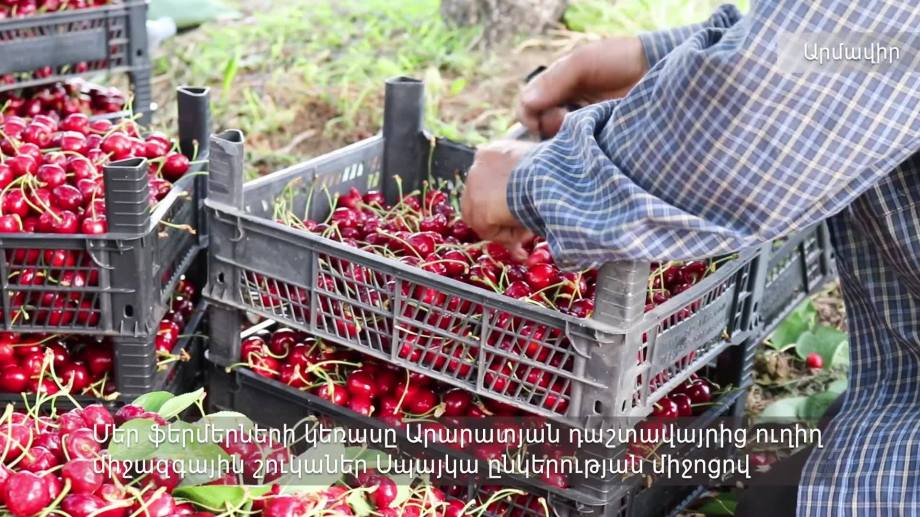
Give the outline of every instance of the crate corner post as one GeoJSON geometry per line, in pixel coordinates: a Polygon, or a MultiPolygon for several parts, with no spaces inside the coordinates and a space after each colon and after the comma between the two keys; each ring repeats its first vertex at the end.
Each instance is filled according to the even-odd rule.
{"type": "Polygon", "coordinates": [[[397,77],[388,80],[385,85],[383,127],[382,133],[384,142],[382,175],[381,182],[383,192],[388,201],[394,202],[398,197],[401,189],[406,193],[421,187],[423,165],[426,155],[425,136],[423,127],[425,95],[423,81],[406,77],[397,77]],[[404,181],[401,186],[395,179],[397,175],[404,181]]]}

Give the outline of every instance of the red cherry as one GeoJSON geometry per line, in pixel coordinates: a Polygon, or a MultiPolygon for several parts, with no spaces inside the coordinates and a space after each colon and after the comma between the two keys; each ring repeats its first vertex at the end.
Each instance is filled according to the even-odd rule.
{"type": "Polygon", "coordinates": [[[104,477],[92,460],[82,459],[75,459],[66,463],[63,467],[61,474],[64,479],[70,481],[72,492],[79,494],[90,494],[96,492],[101,486],[104,480],[104,477]]]}
{"type": "Polygon", "coordinates": [[[129,157],[132,151],[133,145],[131,139],[125,133],[119,132],[115,132],[110,134],[103,140],[100,148],[105,153],[111,155],[113,160],[120,160],[129,157]]]}
{"type": "Polygon", "coordinates": [[[306,507],[302,501],[296,497],[287,495],[282,495],[265,498],[262,513],[262,517],[298,517],[306,513],[306,507]]]}
{"type": "Polygon", "coordinates": [[[528,267],[526,275],[526,281],[534,291],[539,291],[559,282],[560,277],[557,268],[551,264],[545,263],[539,263],[528,267]]]}
{"type": "Polygon", "coordinates": [[[811,369],[822,369],[824,364],[822,356],[815,352],[810,352],[806,357],[806,366],[811,369]]]}
{"type": "MultiPolygon", "coordinates": [[[[62,436],[62,445],[67,454],[70,459],[83,459],[92,460],[96,458],[101,451],[101,447],[95,438],[96,436],[103,437],[108,434],[96,434],[91,430],[87,428],[81,428],[73,431],[62,436]]],[[[104,429],[101,433],[107,433],[104,429]]]]}
{"type": "Polygon", "coordinates": [[[346,383],[346,388],[351,396],[362,396],[371,400],[378,395],[377,386],[372,375],[366,371],[356,370],[348,376],[346,383]]]}
{"type": "Polygon", "coordinates": [[[679,417],[689,417],[693,416],[692,400],[684,393],[672,393],[667,397],[677,405],[677,412],[679,417]]]}
{"type": "Polygon", "coordinates": [[[85,234],[97,235],[107,233],[107,221],[105,215],[101,215],[93,217],[88,217],[83,220],[81,224],[81,232],[85,234]]]}
{"type": "Polygon", "coordinates": [[[679,409],[678,404],[669,397],[665,396],[656,403],[654,405],[652,415],[658,417],[669,419],[677,418],[679,415],[679,409]]]}
{"type": "Polygon", "coordinates": [[[31,472],[25,471],[13,473],[6,482],[4,497],[9,512],[15,517],[27,517],[38,513],[52,501],[46,482],[39,476],[31,472]]]}
{"type": "Polygon", "coordinates": [[[61,503],[61,509],[68,515],[72,517],[89,517],[97,515],[107,517],[117,515],[121,516],[123,512],[119,513],[115,510],[103,510],[108,506],[106,501],[99,497],[90,493],[73,493],[66,496],[61,503]]]}
{"type": "Polygon", "coordinates": [[[132,510],[140,517],[168,517],[173,515],[175,510],[176,504],[172,496],[165,492],[155,491],[149,491],[140,496],[142,501],[136,502],[132,510]]]}
{"type": "Polygon", "coordinates": [[[61,378],[65,386],[70,385],[72,391],[79,393],[88,387],[91,383],[91,379],[88,371],[85,365],[80,362],[74,362],[61,367],[57,372],[61,378]]]}
{"type": "Polygon", "coordinates": [[[88,130],[89,122],[87,115],[80,113],[73,113],[64,118],[60,125],[60,129],[66,131],[73,131],[85,134],[88,130]]]}
{"type": "Polygon", "coordinates": [[[349,395],[347,390],[340,385],[334,385],[324,384],[318,388],[317,387],[316,393],[319,397],[325,400],[330,401],[334,404],[340,406],[344,406],[348,404],[349,395]]]}
{"type": "Polygon", "coordinates": [[[173,153],[168,155],[163,163],[161,171],[162,171],[163,177],[172,182],[174,182],[181,178],[190,169],[190,162],[187,157],[179,153],[173,153]]]}
{"type": "Polygon", "coordinates": [[[43,183],[46,188],[53,188],[65,184],[67,179],[67,174],[64,168],[57,164],[46,164],[48,163],[42,165],[38,168],[36,176],[39,181],[43,183]]]}
{"type": "Polygon", "coordinates": [[[64,209],[74,211],[78,209],[82,205],[84,200],[82,192],[77,188],[68,184],[55,186],[52,191],[52,200],[55,206],[64,209]]]}
{"type": "Polygon", "coordinates": [[[110,436],[115,426],[114,417],[110,411],[102,404],[96,403],[83,408],[81,415],[93,432],[95,436],[110,436]]]}
{"type": "Polygon", "coordinates": [[[9,158],[5,162],[14,176],[17,177],[36,174],[38,167],[37,161],[31,156],[24,154],[20,154],[9,158]]]}
{"type": "Polygon", "coordinates": [[[59,146],[62,151],[83,154],[88,148],[86,136],[80,132],[70,131],[66,131],[59,134],[60,141],[59,146]]]}
{"type": "Polygon", "coordinates": [[[5,215],[0,215],[0,233],[22,233],[23,229],[23,224],[19,215],[15,214],[9,214],[5,215]]]}

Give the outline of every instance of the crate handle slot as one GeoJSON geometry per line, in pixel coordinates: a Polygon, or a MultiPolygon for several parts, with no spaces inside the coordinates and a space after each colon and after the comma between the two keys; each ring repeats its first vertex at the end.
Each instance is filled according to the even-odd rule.
{"type": "Polygon", "coordinates": [[[105,177],[106,213],[109,232],[131,234],[135,235],[143,233],[149,221],[150,215],[149,200],[150,196],[148,171],[149,167],[146,158],[130,158],[109,163],[103,169],[105,177]]]}
{"type": "Polygon", "coordinates": [[[210,95],[210,89],[206,87],[182,86],[177,89],[179,143],[181,152],[190,159],[202,160],[208,158],[210,128],[211,124],[209,107],[210,95]]]}
{"type": "Polygon", "coordinates": [[[245,151],[244,145],[245,139],[243,132],[237,129],[231,129],[211,136],[209,148],[209,169],[207,195],[208,199],[231,207],[239,210],[243,209],[243,162],[245,151]]]}

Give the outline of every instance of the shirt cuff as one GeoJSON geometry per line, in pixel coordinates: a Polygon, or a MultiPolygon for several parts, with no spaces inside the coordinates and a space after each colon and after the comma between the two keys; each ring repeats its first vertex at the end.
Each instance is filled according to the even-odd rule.
{"type": "Polygon", "coordinates": [[[649,69],[650,69],[681,43],[690,37],[693,33],[690,26],[661,31],[642,33],[638,36],[643,47],[644,52],[649,69]]]}
{"type": "Polygon", "coordinates": [[[538,235],[545,236],[546,232],[544,223],[538,212],[534,198],[536,169],[532,163],[533,157],[543,148],[545,143],[541,143],[532,150],[512,171],[506,191],[507,204],[513,216],[526,228],[538,235]]]}

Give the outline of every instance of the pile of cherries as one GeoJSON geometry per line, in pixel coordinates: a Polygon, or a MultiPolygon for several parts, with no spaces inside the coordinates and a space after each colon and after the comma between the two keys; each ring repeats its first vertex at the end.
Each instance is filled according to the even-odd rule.
{"type": "Polygon", "coordinates": [[[547,508],[539,500],[518,490],[500,489],[492,487],[481,489],[478,498],[470,502],[464,502],[467,492],[466,487],[452,486],[444,490],[420,479],[411,486],[409,497],[400,502],[398,498],[398,486],[393,479],[370,469],[345,484],[338,484],[310,495],[291,495],[271,494],[254,502],[253,509],[265,517],[347,516],[357,515],[353,507],[355,495],[360,495],[364,500],[363,508],[373,508],[374,514],[383,517],[455,517],[489,515],[510,515],[522,517],[545,517],[549,515],[547,508]],[[509,513],[512,501],[528,510],[515,509],[513,513],[509,513]]]}
{"type": "Polygon", "coordinates": [[[2,115],[12,115],[29,118],[41,115],[46,115],[59,120],[76,113],[82,113],[90,115],[101,115],[120,112],[126,110],[126,97],[121,91],[113,87],[90,86],[78,79],[64,83],[59,82],[49,85],[27,88],[19,92],[0,92],[0,104],[2,115]]]}
{"type": "Polygon", "coordinates": [[[56,12],[98,7],[114,3],[117,3],[113,0],[0,0],[0,20],[7,18],[18,18],[39,15],[56,12]]]}
{"type": "MultiPolygon", "coordinates": [[[[449,428],[456,429],[482,418],[503,417],[497,425],[515,427],[508,419],[534,416],[505,403],[488,399],[480,399],[464,389],[451,387],[427,377],[349,350],[327,344],[304,333],[287,328],[280,328],[272,332],[266,331],[249,336],[241,342],[241,363],[260,375],[283,383],[349,409],[360,415],[378,419],[390,426],[402,428],[409,424],[420,424],[431,440],[459,450],[466,449],[484,461],[499,459],[516,443],[460,443],[452,440],[456,435],[443,432],[449,428]]],[[[698,415],[711,404],[716,385],[696,375],[655,404],[653,423],[698,415]]],[[[570,484],[565,474],[547,469],[540,474],[542,482],[565,489],[570,484]]],[[[547,457],[568,456],[575,452],[546,443],[539,452],[547,457]]],[[[631,453],[646,457],[654,448],[657,442],[630,445],[631,453]]],[[[516,435],[507,432],[509,438],[516,435]]]]}
{"type": "Polygon", "coordinates": [[[706,378],[695,373],[690,375],[688,379],[679,385],[653,405],[652,415],[647,419],[639,423],[637,427],[645,432],[644,439],[628,444],[628,449],[634,459],[647,459],[655,457],[660,444],[664,441],[673,428],[683,424],[678,419],[697,416],[711,406],[715,400],[728,392],[728,387],[722,387],[706,378]]]}
{"type": "MultiPolygon", "coordinates": [[[[103,405],[95,404],[61,413],[42,414],[36,407],[22,413],[9,406],[0,418],[0,502],[6,514],[16,517],[28,517],[58,513],[72,517],[175,517],[179,516],[214,517],[213,509],[203,509],[173,494],[183,479],[175,464],[163,459],[153,460],[154,468],[137,469],[133,463],[108,459],[107,446],[118,426],[135,419],[146,419],[162,426],[170,423],[158,414],[134,405],[125,405],[113,413],[103,405]]],[[[369,507],[380,516],[422,516],[454,517],[483,514],[483,509],[508,508],[511,497],[525,497],[519,490],[483,489],[478,500],[465,504],[459,500],[467,494],[458,486],[448,490],[458,496],[452,497],[424,480],[415,480],[407,496],[400,497],[395,480],[374,471],[362,472],[356,477],[307,494],[283,494],[277,480],[281,472],[263,471],[257,475],[246,472],[240,475],[228,473],[208,485],[261,484],[269,489],[262,495],[250,495],[251,511],[248,515],[272,517],[343,516],[358,515],[354,508],[361,499],[363,512],[369,507]]],[[[258,470],[257,458],[280,469],[292,458],[288,448],[238,433],[227,433],[219,446],[229,454],[237,456],[250,471],[258,470]]],[[[527,515],[546,515],[543,505],[536,505],[538,512],[527,515]]]]}
{"type": "MultiPolygon", "coordinates": [[[[394,206],[387,203],[380,191],[362,194],[355,188],[333,200],[333,209],[325,221],[301,220],[293,210],[293,189],[276,200],[274,220],[430,272],[579,318],[589,318],[593,313],[598,271],[562,272],[556,265],[546,242],[539,237],[526,244],[527,259],[517,262],[506,248],[496,242],[483,242],[461,219],[456,209],[458,192],[447,188],[430,188],[427,184],[423,191],[402,195],[394,206]]],[[[486,353],[485,389],[500,395],[513,397],[557,414],[567,414],[572,385],[559,371],[571,372],[574,362],[571,344],[563,329],[500,311],[483,312],[473,301],[421,284],[404,281],[399,283],[403,302],[397,328],[399,358],[465,379],[475,378],[476,358],[486,353]],[[491,333],[477,344],[469,345],[458,339],[483,335],[482,316],[489,319],[491,333]]],[[[397,283],[391,276],[341,258],[321,257],[317,289],[321,321],[330,321],[338,335],[351,339],[366,337],[370,342],[393,333],[387,322],[364,312],[359,305],[340,300],[340,296],[389,313],[397,283]]],[[[645,307],[648,311],[695,285],[717,268],[716,261],[652,263],[645,307]]],[[[292,306],[308,304],[306,291],[293,286],[280,286],[261,277],[255,279],[260,304],[275,309],[290,301],[292,306]]],[[[695,300],[662,323],[662,330],[692,315],[701,304],[695,300]]],[[[677,365],[682,370],[696,358],[692,352],[677,365]]],[[[656,385],[668,380],[661,373],[651,381],[656,385]]],[[[646,363],[643,350],[636,361],[646,363]]]]}
{"type": "MultiPolygon", "coordinates": [[[[112,339],[85,335],[59,335],[0,333],[0,392],[54,394],[66,389],[71,393],[107,399],[118,392],[113,375],[114,355],[112,339]]],[[[182,330],[194,311],[198,288],[188,279],[181,279],[171,300],[171,308],[160,323],[155,340],[159,367],[164,369],[178,361],[187,360],[180,351],[175,351],[182,330]]]]}
{"type": "MultiPolygon", "coordinates": [[[[0,234],[39,233],[101,235],[108,232],[105,192],[102,167],[111,161],[144,156],[150,163],[149,187],[151,204],[155,204],[169,193],[173,183],[190,169],[190,159],[176,151],[177,143],[161,133],[152,133],[141,139],[136,123],[126,120],[115,125],[107,120],[89,120],[85,114],[70,114],[60,121],[51,116],[39,115],[29,119],[13,116],[0,116],[0,234]]],[[[94,303],[89,293],[79,290],[98,286],[99,276],[98,266],[91,255],[81,250],[44,248],[40,249],[17,248],[6,250],[11,317],[18,321],[27,320],[32,324],[66,327],[76,324],[82,327],[94,327],[99,323],[98,303],[94,303]],[[27,290],[15,290],[15,285],[29,286],[27,290]],[[61,288],[75,289],[64,293],[61,288]]]]}

